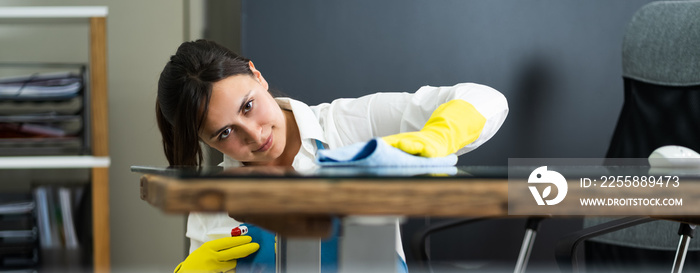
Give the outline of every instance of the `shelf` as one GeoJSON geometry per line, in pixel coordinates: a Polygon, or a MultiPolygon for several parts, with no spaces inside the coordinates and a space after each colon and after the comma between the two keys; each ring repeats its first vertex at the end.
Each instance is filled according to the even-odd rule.
{"type": "Polygon", "coordinates": [[[0,18],[81,18],[102,17],[106,17],[108,13],[108,8],[105,6],[61,6],[49,7],[44,6],[40,7],[0,7],[0,18]]]}
{"type": "Polygon", "coordinates": [[[108,138],[108,115],[107,40],[106,21],[108,13],[108,6],[32,6],[30,7],[0,7],[0,23],[14,23],[18,22],[54,24],[56,22],[88,21],[89,25],[89,61],[87,75],[89,75],[86,87],[89,91],[85,94],[85,106],[83,115],[89,118],[89,138],[85,140],[89,143],[91,155],[79,156],[72,155],[60,156],[53,156],[45,152],[39,155],[33,156],[24,154],[16,156],[0,156],[0,169],[49,169],[64,168],[91,169],[91,196],[92,218],[91,222],[92,256],[91,262],[94,273],[110,273],[109,181],[109,168],[110,164],[108,138]]]}
{"type": "Polygon", "coordinates": [[[80,156],[13,156],[11,157],[0,157],[0,169],[46,169],[69,168],[91,168],[110,167],[110,157],[80,156]]]}

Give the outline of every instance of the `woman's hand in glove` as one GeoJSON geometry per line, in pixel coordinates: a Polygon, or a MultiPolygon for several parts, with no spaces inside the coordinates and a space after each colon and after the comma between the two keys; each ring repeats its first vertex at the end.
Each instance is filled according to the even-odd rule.
{"type": "Polygon", "coordinates": [[[447,102],[439,106],[432,114],[424,126],[420,131],[403,133],[388,136],[381,138],[390,145],[411,154],[426,157],[443,157],[456,152],[460,149],[476,140],[479,136],[486,122],[485,117],[470,103],[460,99],[456,99],[447,102]]]}
{"type": "Polygon", "coordinates": [[[249,236],[237,236],[235,237],[227,237],[214,240],[205,243],[197,249],[188,255],[188,257],[181,263],[177,267],[173,272],[177,273],[206,272],[226,272],[235,268],[237,263],[237,259],[245,257],[255,252],[260,248],[259,244],[251,242],[252,238],[249,236]]]}

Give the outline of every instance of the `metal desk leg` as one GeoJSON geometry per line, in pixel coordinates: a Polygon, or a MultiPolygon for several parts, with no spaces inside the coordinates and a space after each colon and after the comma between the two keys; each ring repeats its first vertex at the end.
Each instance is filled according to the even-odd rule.
{"type": "Polygon", "coordinates": [[[343,219],[343,224],[342,235],[340,243],[339,264],[341,273],[353,273],[360,272],[364,273],[377,272],[385,273],[388,272],[397,272],[397,263],[396,240],[397,233],[396,224],[399,218],[391,216],[348,216],[343,219]]]}
{"type": "Polygon", "coordinates": [[[280,266],[276,272],[283,273],[307,273],[320,272],[321,266],[321,243],[320,239],[316,239],[282,238],[278,245],[279,250],[278,253],[283,253],[283,255],[276,255],[279,259],[277,263],[280,266]]]}

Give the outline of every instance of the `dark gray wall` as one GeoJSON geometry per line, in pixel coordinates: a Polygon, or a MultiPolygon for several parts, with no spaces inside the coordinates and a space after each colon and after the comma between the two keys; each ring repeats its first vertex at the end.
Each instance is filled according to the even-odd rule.
{"type": "MultiPolygon", "coordinates": [[[[296,1],[244,0],[241,7],[242,21],[242,53],[253,60],[273,88],[312,105],[341,97],[355,97],[379,91],[413,91],[424,85],[451,85],[461,82],[477,82],[495,87],[508,98],[511,111],[499,133],[480,148],[460,158],[460,164],[506,165],[509,157],[604,157],[623,101],[620,51],[624,30],[633,13],[649,0],[381,0],[300,0],[296,1]]],[[[499,219],[466,226],[432,238],[432,256],[473,261],[488,261],[498,269],[512,270],[523,235],[524,219],[499,219]]],[[[579,218],[545,220],[541,226],[530,266],[556,270],[552,253],[557,238],[582,226],[579,218]]],[[[423,219],[410,219],[404,227],[404,245],[408,248],[410,235],[425,224],[423,219]]],[[[411,265],[411,253],[407,253],[411,265]]]]}
{"type": "Polygon", "coordinates": [[[413,91],[424,85],[451,85],[461,82],[476,82],[495,87],[508,98],[511,112],[499,133],[481,148],[460,158],[460,164],[507,164],[508,157],[604,157],[622,103],[621,58],[620,49],[624,30],[634,11],[650,0],[446,0],[432,1],[410,0],[368,0],[350,1],[328,0],[266,1],[242,2],[242,53],[253,60],[272,87],[312,105],[341,97],[355,97],[379,91],[413,91]]]}

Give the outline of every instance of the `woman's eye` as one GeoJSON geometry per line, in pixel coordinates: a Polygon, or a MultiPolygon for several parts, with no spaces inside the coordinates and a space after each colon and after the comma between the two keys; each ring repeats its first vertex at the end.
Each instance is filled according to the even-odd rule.
{"type": "Polygon", "coordinates": [[[252,111],[253,104],[253,100],[251,100],[247,102],[244,108],[244,113],[246,113],[250,111],[251,109],[252,111]]]}
{"type": "Polygon", "coordinates": [[[225,129],[220,135],[219,138],[221,139],[225,139],[229,137],[231,133],[231,129],[229,128],[225,129]]]}

